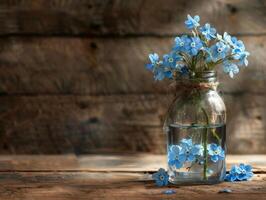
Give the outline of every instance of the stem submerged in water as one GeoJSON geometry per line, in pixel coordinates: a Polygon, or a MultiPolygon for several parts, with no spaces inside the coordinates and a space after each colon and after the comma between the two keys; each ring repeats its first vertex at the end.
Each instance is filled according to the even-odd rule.
{"type": "Polygon", "coordinates": [[[203,108],[200,109],[203,111],[203,112],[206,118],[206,126],[205,131],[203,137],[203,143],[204,153],[203,151],[204,157],[204,165],[203,174],[204,180],[207,180],[208,179],[207,176],[208,161],[207,146],[208,140],[207,142],[208,138],[208,132],[209,118],[207,113],[205,109],[203,108]]]}

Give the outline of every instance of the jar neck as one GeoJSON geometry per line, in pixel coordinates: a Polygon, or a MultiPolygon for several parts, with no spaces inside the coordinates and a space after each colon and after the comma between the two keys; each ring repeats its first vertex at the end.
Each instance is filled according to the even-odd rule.
{"type": "Polygon", "coordinates": [[[177,91],[192,92],[196,90],[216,90],[218,86],[217,77],[217,75],[215,71],[206,71],[202,72],[199,72],[195,74],[191,77],[187,77],[186,79],[176,81],[176,87],[177,91]]]}
{"type": "Polygon", "coordinates": [[[194,83],[216,83],[217,81],[217,73],[214,71],[202,71],[204,72],[199,72],[195,73],[195,75],[191,77],[188,78],[188,81],[190,81],[194,83]]]}

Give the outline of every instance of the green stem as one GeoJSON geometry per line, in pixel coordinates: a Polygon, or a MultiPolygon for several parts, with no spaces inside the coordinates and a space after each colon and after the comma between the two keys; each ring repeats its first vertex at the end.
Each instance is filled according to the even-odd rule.
{"type": "Polygon", "coordinates": [[[209,118],[207,113],[204,108],[201,108],[201,109],[203,112],[206,118],[206,126],[205,131],[203,137],[203,143],[204,153],[203,151],[204,157],[204,167],[203,172],[204,180],[207,180],[207,176],[208,160],[207,148],[208,132],[209,118]]]}
{"type": "Polygon", "coordinates": [[[221,143],[221,139],[216,132],[214,128],[212,129],[211,130],[211,131],[213,135],[217,140],[219,144],[221,143]]]}

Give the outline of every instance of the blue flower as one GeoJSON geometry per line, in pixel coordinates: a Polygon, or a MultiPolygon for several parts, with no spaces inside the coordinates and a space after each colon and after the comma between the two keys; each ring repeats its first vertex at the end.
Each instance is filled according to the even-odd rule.
{"type": "Polygon", "coordinates": [[[146,68],[151,71],[156,67],[154,66],[158,66],[160,64],[160,60],[158,54],[154,53],[153,54],[149,54],[149,58],[151,63],[147,64],[146,67],[146,68]]]}
{"type": "Polygon", "coordinates": [[[245,46],[243,42],[241,40],[237,40],[237,38],[233,37],[232,39],[233,47],[234,47],[232,51],[234,53],[239,53],[244,51],[245,50],[245,46]]]}
{"type": "Polygon", "coordinates": [[[195,144],[192,148],[191,151],[194,156],[202,156],[203,154],[203,150],[204,150],[203,146],[199,144],[195,144]]]}
{"type": "Polygon", "coordinates": [[[180,141],[180,145],[182,149],[184,154],[185,154],[186,160],[187,161],[191,162],[195,160],[197,156],[199,156],[203,155],[203,149],[202,145],[198,144],[193,145],[191,139],[183,139],[180,141]]]}
{"type": "Polygon", "coordinates": [[[246,165],[242,163],[239,165],[239,169],[240,173],[238,175],[238,180],[242,181],[244,180],[248,180],[253,176],[252,167],[250,165],[246,165]]]}
{"type": "Polygon", "coordinates": [[[165,77],[168,78],[172,78],[172,71],[170,69],[166,68],[165,68],[162,66],[155,68],[154,71],[154,78],[155,80],[159,80],[159,81],[164,79],[165,77]]]}
{"type": "Polygon", "coordinates": [[[237,180],[238,175],[240,172],[239,168],[235,165],[233,165],[228,175],[226,175],[225,180],[228,181],[232,182],[237,180]]]}
{"type": "Polygon", "coordinates": [[[231,189],[225,188],[221,190],[217,193],[231,193],[233,191],[231,189]]]}
{"type": "Polygon", "coordinates": [[[169,150],[168,157],[168,161],[169,165],[174,166],[178,169],[181,168],[186,160],[186,155],[184,151],[181,146],[177,145],[172,145],[169,150]]]}
{"type": "Polygon", "coordinates": [[[233,41],[235,37],[231,37],[231,35],[230,35],[226,32],[224,32],[223,37],[223,41],[232,46],[234,45],[233,41]]]}
{"type": "Polygon", "coordinates": [[[212,45],[208,51],[208,52],[210,55],[210,59],[214,62],[218,61],[220,59],[224,59],[227,55],[230,49],[229,46],[224,43],[225,42],[220,41],[216,43],[217,44],[212,45]]]}
{"type": "Polygon", "coordinates": [[[203,27],[200,28],[200,31],[205,37],[208,41],[214,38],[216,38],[215,33],[216,33],[216,29],[211,27],[210,24],[206,23],[203,27]]]}
{"type": "Polygon", "coordinates": [[[187,21],[186,19],[185,24],[188,29],[192,29],[197,27],[200,26],[199,21],[200,21],[200,17],[197,15],[193,17],[192,17],[189,15],[187,15],[187,21]]]}
{"type": "Polygon", "coordinates": [[[187,46],[187,49],[189,54],[194,56],[198,54],[198,52],[203,46],[201,39],[198,37],[192,37],[190,41],[189,46],[187,46]]]}
{"type": "Polygon", "coordinates": [[[229,74],[230,77],[233,78],[235,74],[239,73],[239,69],[237,65],[233,63],[228,61],[224,61],[223,64],[223,71],[228,74],[229,74]]]}
{"type": "Polygon", "coordinates": [[[245,65],[246,66],[248,65],[248,61],[247,58],[250,54],[249,52],[245,51],[245,47],[244,43],[240,40],[236,40],[238,39],[234,37],[232,40],[233,44],[232,54],[234,55],[233,58],[240,61],[237,63],[241,66],[245,65]]]}
{"type": "Polygon", "coordinates": [[[155,180],[156,185],[162,187],[160,186],[164,186],[168,185],[168,182],[169,176],[166,171],[162,168],[161,168],[157,171],[159,172],[154,173],[152,176],[153,180],[155,180]]]}
{"type": "Polygon", "coordinates": [[[161,67],[157,68],[154,70],[154,78],[155,80],[159,80],[159,81],[164,79],[165,77],[164,69],[161,67]]]}
{"type": "Polygon", "coordinates": [[[179,55],[177,54],[173,54],[175,53],[173,52],[169,54],[165,54],[163,57],[163,66],[165,67],[169,67],[173,69],[174,69],[178,66],[176,66],[176,62],[181,60],[183,58],[179,55]]]}
{"type": "Polygon", "coordinates": [[[175,39],[175,43],[173,49],[175,51],[181,51],[186,52],[186,48],[187,46],[190,42],[190,40],[188,36],[187,35],[183,35],[180,37],[176,37],[175,39]]]}
{"type": "Polygon", "coordinates": [[[209,154],[211,159],[213,162],[217,162],[219,160],[224,160],[225,156],[224,151],[221,147],[214,143],[211,144],[210,143],[207,147],[208,153],[209,154]]]}
{"type": "Polygon", "coordinates": [[[185,76],[189,74],[189,70],[188,69],[184,64],[180,63],[181,64],[177,64],[176,67],[181,76],[185,76]]]}
{"type": "Polygon", "coordinates": [[[248,65],[248,61],[247,58],[250,54],[250,53],[246,51],[242,51],[244,52],[241,52],[233,56],[234,59],[239,60],[238,64],[241,66],[244,66],[242,65],[246,66],[248,65]]]}
{"type": "Polygon", "coordinates": [[[183,138],[180,142],[180,144],[183,148],[188,149],[192,147],[192,139],[187,139],[183,138]]]}
{"type": "Polygon", "coordinates": [[[239,166],[233,165],[231,169],[225,179],[227,181],[233,182],[236,181],[241,181],[248,180],[253,176],[252,167],[250,165],[246,165],[241,163],[239,166]]]}
{"type": "Polygon", "coordinates": [[[183,65],[182,64],[179,68],[179,71],[182,76],[185,76],[189,74],[189,71],[187,67],[183,65]]]}

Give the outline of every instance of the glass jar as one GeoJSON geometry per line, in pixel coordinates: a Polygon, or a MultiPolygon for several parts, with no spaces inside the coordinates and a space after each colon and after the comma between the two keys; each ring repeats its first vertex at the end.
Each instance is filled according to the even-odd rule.
{"type": "Polygon", "coordinates": [[[216,73],[213,71],[208,71],[206,72],[202,72],[184,82],[177,83],[177,94],[168,111],[164,125],[164,131],[167,135],[167,149],[168,167],[169,181],[174,184],[212,184],[220,182],[224,180],[226,172],[225,158],[226,152],[225,140],[226,138],[226,112],[225,105],[222,98],[216,90],[218,83],[216,79],[216,73]]]}

